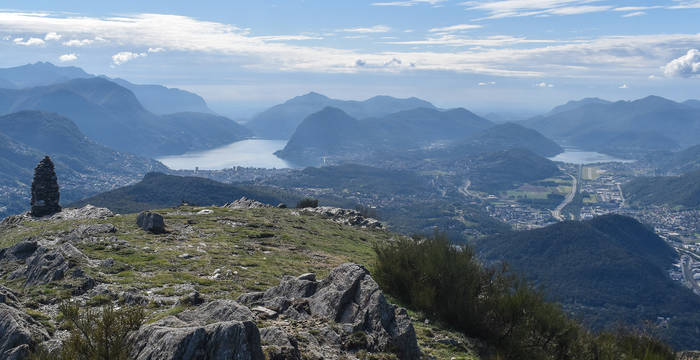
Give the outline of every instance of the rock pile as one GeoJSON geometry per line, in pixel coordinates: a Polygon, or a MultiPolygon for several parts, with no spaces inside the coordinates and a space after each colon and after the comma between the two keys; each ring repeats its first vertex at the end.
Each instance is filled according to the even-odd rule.
{"type": "Polygon", "coordinates": [[[233,202],[224,205],[223,208],[238,209],[244,209],[265,208],[272,208],[273,206],[266,204],[260,202],[255,200],[249,199],[243,196],[242,198],[233,202]]]}
{"type": "Polygon", "coordinates": [[[56,173],[55,174],[54,165],[50,158],[47,156],[41,160],[35,169],[31,190],[32,195],[31,200],[31,214],[35,217],[42,217],[52,215],[61,211],[59,203],[60,196],[56,173]]]}
{"type": "Polygon", "coordinates": [[[354,210],[322,206],[324,207],[308,208],[299,209],[301,212],[314,213],[320,214],[329,218],[335,222],[346,225],[363,227],[364,228],[376,228],[378,229],[383,227],[381,223],[376,219],[364,217],[360,212],[354,210]]]}

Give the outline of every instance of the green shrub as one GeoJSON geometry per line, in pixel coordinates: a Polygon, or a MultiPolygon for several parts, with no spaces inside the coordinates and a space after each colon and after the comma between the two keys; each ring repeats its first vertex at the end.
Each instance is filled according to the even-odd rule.
{"type": "Polygon", "coordinates": [[[310,198],[304,198],[297,203],[296,208],[314,208],[318,207],[319,203],[320,202],[316,199],[310,198]]]}
{"type": "Polygon", "coordinates": [[[498,268],[482,266],[469,246],[459,247],[453,246],[445,234],[436,233],[433,237],[402,238],[390,243],[375,245],[376,259],[374,276],[383,289],[406,304],[444,322],[471,337],[482,339],[489,346],[492,359],[581,359],[600,360],[625,358],[643,360],[673,359],[673,353],[666,345],[653,338],[627,334],[614,336],[607,333],[595,336],[565,314],[559,305],[547,301],[542,293],[517,276],[509,273],[505,267],[498,268]]]}
{"type": "Polygon", "coordinates": [[[99,310],[90,308],[82,310],[75,304],[65,304],[60,306],[60,316],[63,320],[65,328],[70,331],[70,337],[64,341],[61,349],[58,354],[49,353],[43,348],[37,348],[29,359],[44,360],[52,359],[71,360],[128,360],[130,347],[127,341],[127,336],[130,332],[138,329],[144,321],[144,313],[142,309],[137,307],[127,307],[115,310],[112,306],[106,306],[99,310]]]}

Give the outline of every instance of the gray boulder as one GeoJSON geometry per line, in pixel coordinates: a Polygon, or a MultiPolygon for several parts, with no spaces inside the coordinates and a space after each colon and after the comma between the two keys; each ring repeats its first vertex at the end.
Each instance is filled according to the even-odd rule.
{"type": "Polygon", "coordinates": [[[159,214],[150,212],[149,211],[145,211],[138,214],[137,219],[137,225],[146,231],[156,234],[160,234],[165,232],[165,225],[163,217],[159,214]]]}
{"type": "Polygon", "coordinates": [[[347,263],[333,269],[327,278],[320,282],[315,281],[314,277],[306,274],[296,278],[286,276],[279,285],[263,292],[244,294],[237,300],[250,306],[264,306],[292,319],[318,318],[341,325],[344,337],[349,337],[355,334],[362,334],[365,348],[372,352],[387,352],[397,349],[400,359],[421,359],[414,329],[406,310],[388,303],[378,285],[371,277],[367,269],[360,265],[347,263]]]}
{"type": "Polygon", "coordinates": [[[231,359],[250,360],[262,360],[264,357],[261,346],[260,334],[254,321],[254,317],[251,311],[233,301],[212,301],[192,310],[186,311],[174,316],[167,317],[155,323],[143,326],[130,336],[130,341],[133,345],[131,357],[137,360],[172,360],[179,359],[206,360],[227,360],[231,359]]]}
{"type": "Polygon", "coordinates": [[[76,285],[64,284],[72,287],[75,295],[81,294],[95,286],[95,281],[86,275],[82,269],[75,264],[87,262],[88,258],[70,243],[63,243],[59,247],[53,248],[39,245],[36,241],[26,240],[13,246],[0,250],[0,275],[9,272],[7,279],[12,280],[20,278],[25,278],[24,286],[26,287],[44,284],[54,281],[62,280],[68,276],[78,280],[76,285]]]}
{"type": "Polygon", "coordinates": [[[282,327],[273,326],[260,329],[260,333],[265,352],[269,360],[301,360],[302,358],[301,354],[298,348],[298,341],[293,337],[288,334],[282,327]]]}
{"type": "Polygon", "coordinates": [[[49,336],[45,329],[35,320],[23,311],[19,309],[20,304],[15,294],[10,290],[0,285],[0,359],[17,360],[26,358],[30,349],[37,343],[49,339],[49,336]]]}
{"type": "Polygon", "coordinates": [[[58,251],[41,246],[40,245],[26,261],[26,265],[17,269],[7,278],[11,280],[22,277],[26,278],[24,287],[45,284],[54,281],[62,280],[65,276],[69,268],[69,265],[64,256],[58,251]]]}
{"type": "Polygon", "coordinates": [[[224,205],[223,207],[233,209],[245,209],[266,208],[272,208],[273,206],[266,204],[260,202],[255,200],[246,198],[245,196],[240,199],[224,205]]]}

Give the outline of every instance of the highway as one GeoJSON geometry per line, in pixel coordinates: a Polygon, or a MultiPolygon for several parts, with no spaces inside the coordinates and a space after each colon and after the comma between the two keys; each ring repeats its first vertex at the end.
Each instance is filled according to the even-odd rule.
{"type": "Polygon", "coordinates": [[[556,219],[560,221],[564,221],[565,220],[561,214],[561,212],[566,206],[572,202],[577,192],[578,186],[578,179],[574,176],[569,174],[573,181],[572,186],[571,192],[567,195],[563,202],[556,207],[552,212],[552,216],[556,219]]]}

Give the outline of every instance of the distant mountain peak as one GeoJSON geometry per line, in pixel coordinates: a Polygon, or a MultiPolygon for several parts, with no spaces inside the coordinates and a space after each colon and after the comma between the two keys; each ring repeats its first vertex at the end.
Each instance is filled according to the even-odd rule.
{"type": "Polygon", "coordinates": [[[299,96],[295,97],[288,101],[288,103],[297,102],[304,101],[302,102],[306,102],[323,101],[328,100],[330,99],[326,96],[316,92],[309,92],[309,93],[299,96]]]}

